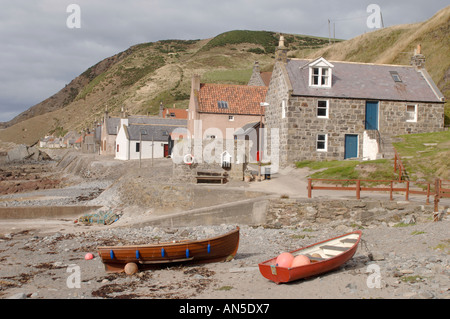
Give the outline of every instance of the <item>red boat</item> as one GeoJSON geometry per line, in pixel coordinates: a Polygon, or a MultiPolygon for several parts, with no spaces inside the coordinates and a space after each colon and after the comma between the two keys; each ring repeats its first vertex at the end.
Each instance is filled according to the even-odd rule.
{"type": "Polygon", "coordinates": [[[290,252],[294,256],[303,255],[309,257],[310,263],[305,265],[294,267],[281,267],[276,264],[277,257],[271,259],[258,264],[261,274],[266,278],[278,284],[294,281],[302,278],[306,278],[321,274],[330,271],[339,267],[352,258],[356,251],[362,235],[362,231],[356,231],[344,235],[307,246],[290,252]]]}
{"type": "Polygon", "coordinates": [[[143,245],[121,246],[108,246],[98,247],[98,252],[105,266],[106,272],[123,272],[126,264],[133,263],[139,268],[143,268],[160,265],[164,265],[182,263],[205,263],[225,261],[233,259],[237,252],[239,243],[239,226],[235,229],[225,234],[216,237],[199,240],[183,240],[171,242],[143,245]]]}

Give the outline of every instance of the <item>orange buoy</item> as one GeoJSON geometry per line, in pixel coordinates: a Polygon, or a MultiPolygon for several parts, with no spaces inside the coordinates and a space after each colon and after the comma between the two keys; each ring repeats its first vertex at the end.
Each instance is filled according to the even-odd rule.
{"type": "Polygon", "coordinates": [[[90,260],[94,258],[93,254],[91,253],[87,253],[85,256],[85,260],[90,260]]]}
{"type": "Polygon", "coordinates": [[[294,259],[294,257],[291,253],[285,252],[283,252],[278,256],[276,260],[276,264],[280,267],[290,267],[294,259]]]}
{"type": "Polygon", "coordinates": [[[299,255],[295,257],[292,262],[291,267],[295,267],[307,265],[311,263],[310,259],[307,256],[303,255],[299,255]]]}
{"type": "Polygon", "coordinates": [[[127,263],[124,268],[125,273],[128,275],[132,275],[138,272],[138,267],[136,263],[134,263],[130,262],[132,263],[127,263]]]}

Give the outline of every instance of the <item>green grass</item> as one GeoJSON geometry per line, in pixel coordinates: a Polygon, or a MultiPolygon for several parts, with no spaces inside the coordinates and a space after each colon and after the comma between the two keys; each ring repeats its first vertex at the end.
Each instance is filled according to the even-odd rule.
{"type": "Polygon", "coordinates": [[[206,83],[217,83],[234,84],[238,84],[243,85],[247,84],[250,79],[252,73],[252,69],[245,69],[241,70],[215,70],[207,72],[202,76],[202,81],[206,83]]]}
{"type": "Polygon", "coordinates": [[[245,43],[249,43],[259,45],[263,47],[266,53],[274,53],[278,42],[275,32],[261,31],[236,30],[234,31],[226,32],[219,35],[214,38],[206,45],[201,50],[209,50],[216,47],[220,47],[228,45],[233,45],[245,43]]]}
{"type": "Polygon", "coordinates": [[[316,179],[357,179],[380,180],[390,180],[395,178],[393,170],[393,165],[392,161],[384,159],[369,161],[320,161],[322,162],[314,161],[306,161],[296,162],[296,167],[298,168],[307,167],[316,172],[313,173],[308,177],[316,179]]]}
{"type": "Polygon", "coordinates": [[[404,166],[409,175],[411,180],[424,179],[428,181],[432,181],[436,178],[446,179],[450,179],[450,131],[427,133],[417,134],[413,134],[400,136],[404,141],[393,144],[401,158],[404,166]]]}
{"type": "MultiPolygon", "coordinates": [[[[444,121],[446,127],[450,126],[450,102],[447,101],[445,104],[444,109],[444,121]]],[[[447,96],[448,96],[448,94],[444,94],[447,96]]]]}

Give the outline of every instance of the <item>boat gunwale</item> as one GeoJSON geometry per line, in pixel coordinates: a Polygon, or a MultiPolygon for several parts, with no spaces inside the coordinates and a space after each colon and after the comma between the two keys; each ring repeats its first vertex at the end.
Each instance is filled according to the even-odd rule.
{"type": "Polygon", "coordinates": [[[97,250],[103,250],[107,249],[120,250],[138,248],[158,248],[172,246],[178,246],[190,244],[195,244],[202,243],[219,240],[228,237],[240,232],[240,228],[237,226],[236,228],[224,234],[213,237],[203,239],[189,240],[190,239],[173,242],[167,242],[151,244],[130,245],[118,246],[101,246],[97,247],[97,250]]]}

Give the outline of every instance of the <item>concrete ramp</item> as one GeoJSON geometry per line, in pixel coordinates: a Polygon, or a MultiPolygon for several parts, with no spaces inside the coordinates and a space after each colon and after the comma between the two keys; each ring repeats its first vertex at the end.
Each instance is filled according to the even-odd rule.
{"type": "Polygon", "coordinates": [[[258,198],[248,199],[225,204],[202,208],[176,213],[164,215],[148,219],[144,222],[134,226],[137,227],[152,226],[171,227],[193,226],[204,225],[237,224],[255,225],[262,224],[266,221],[267,207],[269,201],[269,197],[260,197],[258,198]]]}

